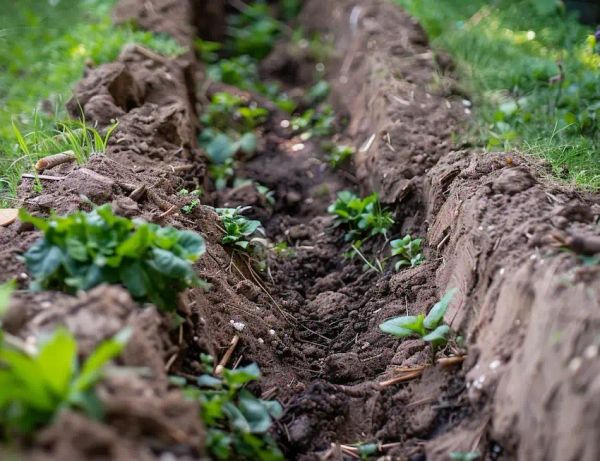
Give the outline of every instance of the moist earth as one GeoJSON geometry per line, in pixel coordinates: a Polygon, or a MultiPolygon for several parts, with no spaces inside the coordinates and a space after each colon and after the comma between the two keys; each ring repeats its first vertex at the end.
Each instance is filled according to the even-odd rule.
{"type": "MultiPolygon", "coordinates": [[[[203,105],[215,91],[242,91],[206,81],[205,70],[191,51],[195,36],[222,40],[226,6],[223,2],[121,0],[114,13],[117,21],[133,20],[149,30],[173,35],[190,52],[170,60],[138,46],[128,46],[114,63],[88,69],[67,108],[103,128],[120,121],[104,155],[93,155],[85,165],[62,165],[48,171],[41,194],[32,192],[32,180],[23,179],[18,198],[29,211],[66,213],[110,202],[119,214],[197,231],[207,239],[207,254],[196,264],[197,273],[212,284],[211,291],[191,290],[182,295],[180,313],[185,321],[177,327],[150,305],[137,305],[123,288],[103,286],[74,297],[55,292],[27,293],[27,271],[18,256],[40,235],[20,222],[0,229],[1,279],[18,278],[21,288],[11,306],[4,327],[24,339],[64,324],[76,335],[83,355],[127,325],[135,332],[118,364],[147,371],[108,378],[98,390],[107,412],[104,422],[93,422],[67,411],[17,451],[34,460],[205,460],[204,433],[196,404],[187,400],[169,382],[168,375],[187,377],[200,374],[199,351],[221,357],[235,335],[241,338],[229,364],[259,363],[264,377],[253,391],[279,400],[286,410],[272,433],[289,460],[350,459],[349,444],[378,441],[381,459],[446,460],[453,451],[480,451],[484,460],[599,460],[600,368],[599,265],[575,252],[558,248],[556,242],[588,242],[598,235],[599,197],[573,190],[550,179],[548,167],[516,153],[484,153],[455,142],[469,117],[446,55],[432,51],[422,28],[397,7],[384,0],[307,0],[298,21],[308,32],[322,32],[333,45],[326,67],[335,111],[349,121],[334,139],[358,148],[352,163],[334,172],[317,142],[298,139],[280,123],[287,116],[255,94],[244,94],[272,111],[261,135],[259,152],[241,165],[236,174],[262,183],[276,194],[273,206],[248,186],[215,191],[206,173],[206,159],[196,140],[203,105]],[[425,237],[425,262],[416,268],[366,272],[360,260],[343,257],[348,247],[326,210],[339,191],[348,189],[364,194],[377,191],[383,204],[395,212],[394,236],[416,235],[425,237]],[[442,351],[447,360],[432,367],[430,351],[418,340],[400,340],[381,334],[377,325],[390,317],[427,311],[450,287],[458,290],[445,321],[465,339],[463,349],[442,351]],[[258,274],[247,259],[220,246],[222,232],[213,206],[248,206],[263,223],[270,241],[288,243],[290,254],[270,257],[268,276],[258,274]],[[190,215],[177,211],[190,200],[176,192],[200,186],[208,193],[190,215]],[[420,369],[419,375],[402,381],[408,370],[420,369]]],[[[307,89],[316,63],[283,41],[262,64],[262,77],[279,79],[290,91],[307,89]]],[[[366,256],[380,257],[386,242],[375,240],[364,248],[366,256]]]]}

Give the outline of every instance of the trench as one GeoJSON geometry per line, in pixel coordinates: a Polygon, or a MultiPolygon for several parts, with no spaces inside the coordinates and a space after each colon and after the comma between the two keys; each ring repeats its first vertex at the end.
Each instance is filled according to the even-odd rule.
{"type": "MultiPolygon", "coordinates": [[[[261,94],[221,83],[200,81],[194,86],[199,89],[197,111],[200,115],[215,96],[224,92],[240,96],[251,107],[269,107],[269,118],[258,130],[258,150],[250,155],[237,155],[234,175],[247,181],[236,187],[230,182],[222,189],[208,188],[211,204],[218,208],[248,207],[244,216],[261,221],[271,246],[277,245],[284,250],[268,252],[268,271],[261,274],[252,270],[252,259],[236,250],[230,253],[229,269],[255,289],[252,297],[269,328],[269,337],[245,337],[246,341],[268,345],[272,350],[265,351],[243,342],[231,357],[230,363],[242,364],[253,358],[263,369],[262,392],[280,399],[286,409],[273,432],[287,459],[328,459],[344,446],[344,457],[357,457],[357,445],[375,443],[379,455],[406,456],[416,460],[423,456],[423,441],[447,430],[470,413],[464,402],[464,378],[457,367],[430,367],[430,350],[424,343],[412,341],[403,358],[390,367],[398,341],[380,333],[373,319],[385,305],[402,303],[404,312],[414,312],[413,300],[423,298],[417,292],[399,302],[389,287],[390,278],[394,275],[393,263],[387,260],[390,240],[425,228],[422,222],[403,223],[406,216],[424,216],[423,205],[413,199],[409,210],[389,200],[382,207],[395,213],[397,219],[386,235],[367,239],[357,252],[344,239],[344,228],[335,228],[333,216],[327,211],[339,192],[348,190],[363,197],[373,192],[370,182],[358,178],[354,160],[350,159],[337,168],[331,167],[325,145],[351,145],[357,152],[365,140],[352,135],[347,128],[352,124],[351,116],[341,104],[336,109],[332,133],[325,136],[305,136],[305,132],[292,130],[289,123],[292,118],[311,108],[321,109],[332,100],[332,96],[320,103],[303,103],[303,98],[319,80],[313,77],[315,66],[330,66],[314,59],[283,37],[263,62],[260,71],[262,82],[276,82],[283,89],[294,93],[300,103],[293,115],[280,110],[261,94]],[[406,381],[402,377],[423,366],[429,384],[412,386],[410,375],[406,381]],[[273,192],[275,200],[270,204],[248,180],[273,192]],[[384,261],[378,270],[369,262],[384,261]],[[398,399],[406,404],[407,409],[397,407],[398,399]],[[393,383],[381,388],[379,382],[393,383]]],[[[222,38],[224,34],[217,29],[200,24],[200,37],[222,38]]],[[[240,321],[247,327],[256,322],[256,318],[234,314],[229,322],[240,321]]],[[[438,358],[449,359],[464,352],[456,348],[443,351],[438,358]]],[[[194,334],[206,333],[206,328],[200,326],[194,334]]],[[[185,367],[199,368],[193,362],[185,367]]],[[[427,295],[431,291],[425,279],[427,295]]],[[[431,263],[425,273],[433,271],[431,263]]],[[[240,13],[233,8],[228,14],[240,13]]]]}

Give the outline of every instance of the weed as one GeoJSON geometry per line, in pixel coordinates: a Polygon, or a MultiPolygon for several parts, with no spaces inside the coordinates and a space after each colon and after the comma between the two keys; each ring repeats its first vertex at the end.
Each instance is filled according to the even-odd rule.
{"type": "Polygon", "coordinates": [[[250,220],[241,214],[248,208],[239,207],[237,208],[226,208],[216,209],[223,225],[225,234],[221,242],[226,245],[233,245],[242,249],[252,254],[256,252],[260,247],[261,251],[266,245],[264,238],[264,232],[261,222],[257,220],[250,220]]]}
{"type": "Polygon", "coordinates": [[[200,204],[201,203],[199,199],[193,199],[191,202],[183,206],[181,209],[184,214],[191,214],[200,204]]]}
{"type": "Polygon", "coordinates": [[[191,266],[205,251],[205,243],[201,236],[191,231],[181,231],[171,227],[163,227],[140,220],[132,220],[114,215],[109,205],[103,205],[88,213],[78,212],[62,217],[54,215],[47,219],[32,216],[22,209],[19,215],[22,222],[30,222],[44,233],[44,237],[32,245],[23,257],[33,278],[31,288],[35,290],[46,289],[57,289],[71,293],[80,290],[87,290],[102,283],[123,284],[135,299],[143,301],[149,300],[163,310],[174,310],[177,304],[177,293],[190,286],[206,287],[206,283],[199,279],[191,266]]]}
{"type": "Polygon", "coordinates": [[[411,336],[419,336],[423,341],[431,343],[434,351],[437,347],[445,345],[448,340],[450,330],[449,326],[443,323],[444,316],[455,294],[456,289],[451,289],[444,295],[440,301],[435,304],[427,315],[421,314],[414,316],[403,316],[394,318],[386,321],[379,326],[382,331],[400,338],[405,338],[411,336]]]}
{"type": "MultiPolygon", "coordinates": [[[[206,446],[212,457],[219,460],[235,459],[253,461],[281,461],[285,459],[268,432],[274,420],[282,414],[282,407],[277,401],[258,399],[245,388],[247,384],[260,379],[260,371],[256,363],[233,370],[224,368],[221,378],[210,374],[199,376],[197,383],[199,388],[185,387],[184,392],[187,397],[200,403],[202,420],[207,429],[206,446]]],[[[212,358],[207,356],[202,357],[207,373],[212,373],[212,358]]]]}
{"type": "Polygon", "coordinates": [[[347,229],[345,236],[345,241],[354,241],[362,235],[366,235],[370,237],[381,234],[386,236],[388,231],[395,222],[391,213],[380,206],[378,194],[374,193],[362,199],[349,191],[343,191],[338,193],[338,197],[336,201],[328,207],[328,212],[335,216],[335,227],[344,225],[347,229]]]}
{"type": "Polygon", "coordinates": [[[218,52],[222,49],[221,43],[209,41],[198,38],[194,41],[194,47],[199,55],[200,59],[205,63],[215,63],[219,58],[218,52]]]}
{"type": "Polygon", "coordinates": [[[392,257],[398,257],[398,260],[395,265],[395,270],[397,271],[402,267],[408,266],[413,267],[420,265],[424,259],[422,251],[422,238],[413,239],[410,235],[407,235],[401,239],[393,240],[390,242],[392,257]]]}
{"type": "Polygon", "coordinates": [[[62,409],[69,408],[82,409],[88,416],[98,419],[102,416],[101,404],[94,392],[94,386],[103,378],[103,369],[106,364],[121,353],[130,335],[130,330],[123,330],[113,338],[100,344],[80,367],[77,363],[77,343],[71,333],[63,329],[57,329],[51,337],[42,341],[38,352],[30,353],[14,348],[3,340],[0,346],[0,425],[9,430],[19,433],[28,433],[50,422],[56,413],[62,409]]]}
{"type": "Polygon", "coordinates": [[[278,244],[273,245],[272,249],[276,256],[278,257],[287,258],[295,256],[296,253],[294,249],[290,248],[287,242],[283,241],[281,242],[276,243],[278,244]]]}

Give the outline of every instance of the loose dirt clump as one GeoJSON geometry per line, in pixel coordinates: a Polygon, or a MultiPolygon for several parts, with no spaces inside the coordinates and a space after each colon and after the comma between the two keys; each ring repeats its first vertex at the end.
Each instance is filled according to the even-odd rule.
{"type": "MultiPolygon", "coordinates": [[[[213,289],[191,289],[180,297],[179,321],[160,315],[153,306],[138,306],[123,288],[102,286],[74,297],[52,292],[18,292],[3,327],[23,339],[65,325],[76,335],[82,356],[126,326],[134,333],[118,364],[145,372],[111,376],[98,389],[107,414],[102,422],[92,422],[73,412],[64,412],[23,450],[29,459],[205,460],[205,432],[195,403],[185,399],[169,380],[169,375],[191,381],[202,372],[201,351],[221,359],[234,340],[229,366],[258,362],[264,376],[252,393],[279,400],[285,410],[272,433],[287,459],[358,459],[358,443],[375,442],[376,456],[404,460],[446,460],[454,452],[479,451],[482,459],[595,460],[600,455],[596,426],[598,412],[599,326],[594,309],[599,302],[597,261],[558,249],[556,244],[597,237],[598,200],[544,180],[544,168],[515,153],[481,153],[462,149],[451,142],[468,115],[452,84],[436,86],[433,76],[453,67],[430,49],[423,30],[398,8],[383,0],[307,0],[297,21],[306,31],[326,34],[333,50],[325,66],[337,119],[335,140],[357,147],[351,166],[333,170],[319,141],[299,138],[286,124],[290,117],[263,96],[211,82],[192,51],[194,36],[222,40],[225,2],[120,1],[115,16],[157,32],[168,32],[191,51],[178,59],[167,59],[135,45],[124,49],[117,62],[87,70],[67,108],[104,129],[119,120],[105,155],[93,155],[85,165],[65,164],[48,170],[42,193],[32,192],[32,180],[23,179],[18,196],[29,211],[66,213],[110,202],[119,214],[200,232],[207,242],[207,253],[194,267],[213,289]],[[208,158],[198,144],[201,114],[212,95],[225,90],[269,109],[269,118],[258,132],[258,150],[238,164],[235,175],[262,184],[275,193],[273,204],[250,183],[217,190],[207,172],[208,158]],[[360,257],[348,258],[351,249],[327,209],[342,190],[378,192],[381,203],[395,213],[395,223],[388,236],[423,236],[425,262],[412,268],[369,270],[360,257]],[[452,287],[458,291],[444,319],[463,339],[441,351],[433,365],[430,346],[419,340],[400,340],[382,333],[377,326],[391,317],[425,313],[452,287]],[[286,244],[287,252],[268,251],[268,271],[261,275],[247,256],[222,245],[223,228],[214,207],[252,206],[249,217],[261,219],[270,242],[286,244]],[[187,214],[180,209],[191,202],[180,190],[203,188],[202,203],[187,214]]],[[[262,78],[277,79],[292,94],[303,94],[311,83],[315,63],[284,39],[262,63],[262,78]]],[[[19,257],[39,235],[18,221],[0,229],[0,259],[6,278],[17,277],[23,290],[28,280],[19,257]]],[[[363,258],[384,259],[388,238],[377,237],[363,246],[363,258]]]]}

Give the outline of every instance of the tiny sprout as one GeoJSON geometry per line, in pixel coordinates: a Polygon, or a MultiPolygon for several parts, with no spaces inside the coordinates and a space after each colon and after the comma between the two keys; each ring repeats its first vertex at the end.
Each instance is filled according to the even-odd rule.
{"type": "Polygon", "coordinates": [[[379,327],[384,332],[400,338],[404,338],[412,336],[419,336],[423,341],[431,343],[434,349],[447,343],[450,332],[450,327],[443,323],[444,316],[456,292],[456,289],[451,289],[444,295],[440,301],[435,304],[427,315],[421,314],[414,316],[404,316],[393,318],[382,323],[379,327]]]}
{"type": "Polygon", "coordinates": [[[335,169],[338,168],[346,162],[350,158],[355,154],[355,149],[350,146],[341,145],[339,146],[335,146],[330,150],[328,158],[329,163],[331,167],[335,169]]]}
{"type": "Polygon", "coordinates": [[[407,266],[414,267],[420,265],[424,259],[422,252],[422,238],[412,239],[411,235],[406,235],[404,238],[391,241],[390,244],[392,251],[392,256],[400,258],[395,265],[395,270],[397,271],[402,267],[407,266]]]}

